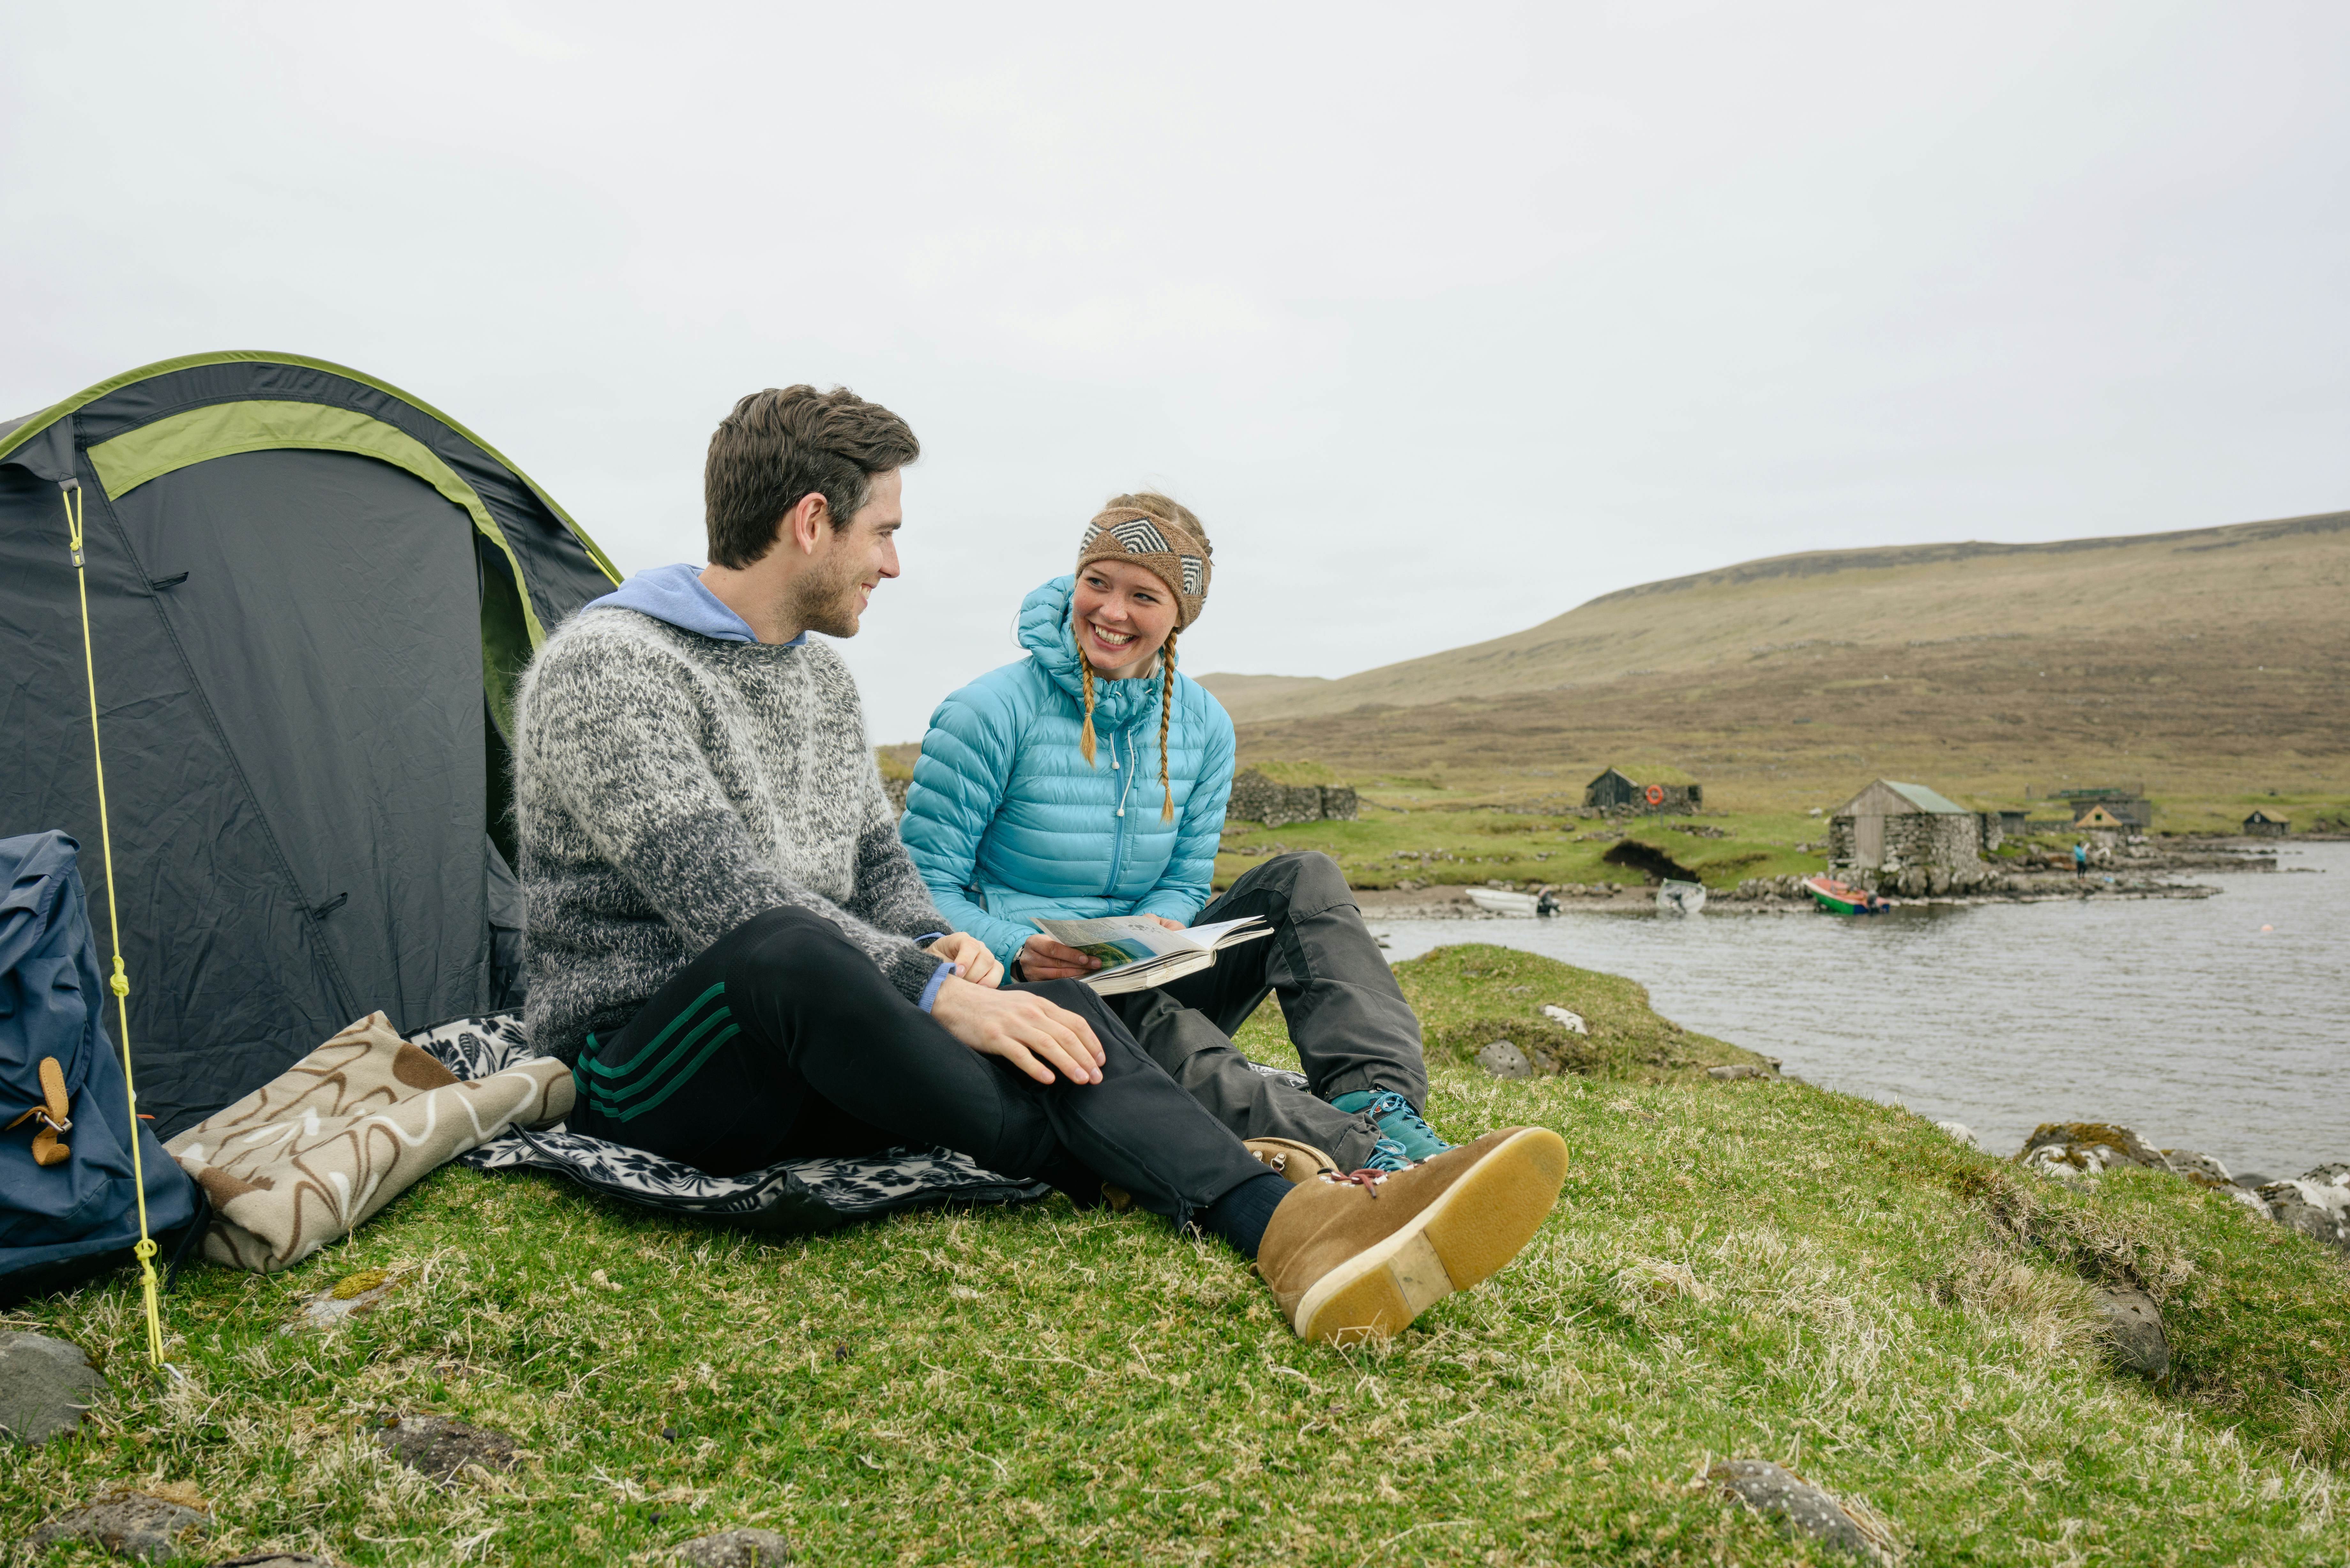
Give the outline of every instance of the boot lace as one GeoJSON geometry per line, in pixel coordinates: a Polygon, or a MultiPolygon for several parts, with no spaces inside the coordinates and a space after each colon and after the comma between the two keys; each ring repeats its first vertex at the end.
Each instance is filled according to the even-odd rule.
{"type": "Polygon", "coordinates": [[[1399,1120],[1404,1129],[1415,1134],[1420,1134],[1448,1148],[1454,1147],[1442,1137],[1399,1093],[1389,1091],[1379,1094],[1364,1111],[1384,1127],[1390,1119],[1399,1120]]]}

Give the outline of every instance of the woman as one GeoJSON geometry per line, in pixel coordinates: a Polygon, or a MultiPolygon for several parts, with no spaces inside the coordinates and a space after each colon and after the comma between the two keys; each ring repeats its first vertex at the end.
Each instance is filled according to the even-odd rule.
{"type": "Polygon", "coordinates": [[[1161,494],[1115,496],[1085,529],[1074,575],[1049,580],[1023,601],[1018,637],[1029,654],[951,694],[933,713],[901,822],[901,834],[941,911],[1029,981],[1083,976],[1099,961],[1042,935],[1033,919],[1145,915],[1172,928],[1262,916],[1274,934],[1225,950],[1211,968],[1148,991],[1107,999],[1155,1060],[1242,1137],[1286,1139],[1325,1153],[1341,1168],[1395,1168],[1450,1147],[1418,1114],[1428,1092],[1418,1023],[1366,927],[1335,861],[1318,853],[1281,855],[1258,865],[1211,904],[1211,879],[1233,769],[1234,729],[1213,696],[1176,670],[1178,638],[1201,613],[1211,576],[1211,545],[1195,514],[1161,494]],[[1255,1070],[1230,1039],[1269,992],[1278,997],[1312,1092],[1255,1070]]]}

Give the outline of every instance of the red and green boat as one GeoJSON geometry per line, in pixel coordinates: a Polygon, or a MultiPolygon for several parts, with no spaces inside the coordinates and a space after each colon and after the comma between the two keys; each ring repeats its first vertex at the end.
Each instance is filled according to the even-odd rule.
{"type": "Polygon", "coordinates": [[[1823,874],[1807,878],[1804,884],[1820,908],[1829,912],[1841,915],[1872,915],[1881,913],[1892,907],[1891,901],[1876,895],[1833,879],[1823,874]]]}

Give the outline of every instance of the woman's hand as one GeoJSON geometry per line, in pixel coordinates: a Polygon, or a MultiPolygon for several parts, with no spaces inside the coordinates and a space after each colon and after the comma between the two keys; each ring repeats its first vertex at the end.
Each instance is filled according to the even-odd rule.
{"type": "Polygon", "coordinates": [[[969,933],[953,931],[932,941],[927,951],[957,967],[962,978],[983,987],[994,987],[1000,984],[1004,973],[1003,966],[983,941],[969,933]]]}
{"type": "Polygon", "coordinates": [[[1027,938],[1021,953],[1019,962],[1023,978],[1032,981],[1080,978],[1101,968],[1101,961],[1081,950],[1066,945],[1042,933],[1027,938]]]}
{"type": "Polygon", "coordinates": [[[1163,916],[1153,914],[1149,914],[1143,917],[1154,920],[1165,929],[1172,930],[1181,930],[1189,929],[1186,925],[1163,916]]]}

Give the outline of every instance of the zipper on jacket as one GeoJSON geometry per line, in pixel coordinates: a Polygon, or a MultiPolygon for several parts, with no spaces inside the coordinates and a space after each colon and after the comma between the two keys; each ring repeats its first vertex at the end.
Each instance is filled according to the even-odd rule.
{"type": "MultiPolygon", "coordinates": [[[[1126,796],[1131,782],[1132,771],[1122,768],[1118,757],[1119,734],[1113,732],[1110,737],[1114,771],[1121,771],[1122,782],[1114,830],[1113,850],[1104,897],[1115,898],[1122,870],[1126,835],[1126,796]]],[[[1134,760],[1130,743],[1125,760],[1134,760]]],[[[1131,731],[1124,737],[1131,742],[1131,731]]]]}

